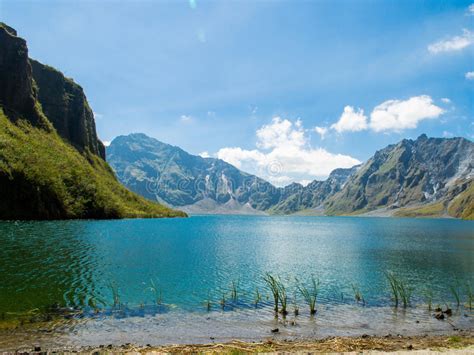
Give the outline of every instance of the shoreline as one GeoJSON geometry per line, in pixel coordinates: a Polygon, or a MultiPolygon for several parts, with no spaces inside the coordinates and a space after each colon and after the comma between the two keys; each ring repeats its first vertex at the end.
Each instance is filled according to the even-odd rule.
{"type": "Polygon", "coordinates": [[[9,350],[1,353],[7,354],[11,353],[34,354],[63,353],[88,354],[122,353],[131,354],[153,354],[198,353],[202,354],[221,353],[339,353],[384,353],[388,352],[405,353],[436,353],[440,352],[447,353],[474,354],[474,330],[460,331],[453,335],[430,335],[408,336],[395,335],[377,336],[363,335],[359,337],[328,337],[321,339],[310,339],[289,341],[270,338],[257,342],[250,342],[235,340],[223,343],[191,344],[164,345],[160,346],[126,344],[122,345],[106,345],[82,347],[59,347],[43,348],[39,346],[21,347],[13,351],[9,350]]]}

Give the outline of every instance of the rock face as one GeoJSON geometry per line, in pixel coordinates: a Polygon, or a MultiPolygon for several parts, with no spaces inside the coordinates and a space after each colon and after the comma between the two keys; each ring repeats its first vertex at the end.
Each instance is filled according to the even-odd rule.
{"type": "Polygon", "coordinates": [[[347,181],[357,170],[361,166],[354,166],[354,167],[346,169],[339,168],[332,171],[327,179],[323,181],[315,180],[306,186],[299,185],[298,187],[291,189],[291,193],[284,198],[276,205],[271,208],[271,212],[279,214],[287,214],[309,209],[322,209],[323,205],[327,198],[340,191],[347,181]]]}
{"type": "Polygon", "coordinates": [[[49,66],[42,64],[34,60],[30,60],[31,66],[33,70],[32,74],[38,88],[38,99],[41,104],[44,113],[51,122],[59,135],[65,139],[78,149],[82,151],[88,149],[93,153],[105,159],[105,147],[97,137],[94,116],[82,88],[70,79],[65,77],[62,73],[49,66]]]}
{"type": "Polygon", "coordinates": [[[25,41],[17,36],[15,31],[4,24],[0,24],[0,219],[59,219],[88,218],[103,219],[131,217],[163,217],[186,216],[183,212],[175,211],[132,193],[118,182],[112,170],[104,160],[105,154],[103,146],[97,138],[92,112],[81,88],[54,69],[28,59],[28,53],[25,41]],[[43,112],[42,105],[47,114],[43,112]],[[34,80],[33,73],[38,83],[34,80]]]}
{"type": "Polygon", "coordinates": [[[133,134],[115,138],[107,149],[107,157],[117,176],[122,183],[133,191],[149,199],[165,202],[169,205],[200,212],[215,212],[219,209],[230,210],[222,206],[232,206],[238,209],[246,205],[247,209],[265,210],[279,201],[281,191],[271,184],[255,176],[242,172],[233,166],[221,160],[191,155],[179,148],[166,144],[142,134],[133,134]]]}
{"type": "Polygon", "coordinates": [[[470,183],[474,175],[473,171],[474,163],[474,144],[463,138],[432,138],[422,135],[416,140],[402,140],[399,144],[389,146],[375,153],[350,179],[341,191],[332,196],[326,203],[326,211],[331,214],[343,214],[369,211],[383,207],[393,209],[416,204],[426,204],[452,197],[463,191],[470,183]]]}
{"type": "Polygon", "coordinates": [[[47,122],[41,113],[36,103],[36,91],[32,79],[32,71],[28,57],[28,50],[24,39],[17,37],[16,31],[7,25],[0,23],[0,105],[8,109],[8,113],[12,120],[16,120],[20,117],[28,119],[34,126],[46,126],[47,122]]]}
{"type": "Polygon", "coordinates": [[[116,138],[107,149],[108,158],[120,181],[134,191],[150,199],[164,202],[172,206],[179,206],[192,213],[258,213],[262,211],[273,214],[290,214],[294,213],[343,215],[363,213],[384,208],[399,216],[431,216],[448,215],[465,218],[473,218],[473,171],[474,143],[462,138],[429,138],[424,135],[415,140],[404,140],[379,151],[363,165],[347,169],[335,169],[324,182],[316,180],[305,186],[295,183],[283,188],[278,188],[259,178],[243,172],[221,160],[190,155],[181,149],[160,142],[143,134],[134,134],[116,138]]]}
{"type": "Polygon", "coordinates": [[[21,118],[27,119],[32,125],[46,127],[52,124],[60,136],[81,151],[87,150],[105,159],[105,150],[103,145],[99,140],[96,133],[94,117],[81,87],[55,69],[28,58],[28,52],[26,41],[18,36],[14,29],[4,24],[0,24],[0,103],[7,112],[9,117],[14,120],[21,118]]]}

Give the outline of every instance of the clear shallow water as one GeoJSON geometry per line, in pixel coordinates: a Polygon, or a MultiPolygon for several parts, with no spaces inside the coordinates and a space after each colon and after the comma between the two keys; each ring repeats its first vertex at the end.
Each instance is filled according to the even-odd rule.
{"type": "MultiPolygon", "coordinates": [[[[271,298],[262,278],[265,271],[280,276],[286,285],[290,303],[297,303],[302,313],[298,322],[306,325],[293,327],[290,332],[304,336],[339,334],[352,334],[354,330],[370,332],[375,329],[422,330],[442,331],[447,326],[436,320],[425,310],[426,292],[432,290],[434,304],[454,303],[449,287],[460,283],[461,294],[465,294],[465,283],[474,281],[474,223],[470,221],[414,219],[361,218],[224,216],[196,216],[186,219],[95,221],[0,222],[0,313],[24,312],[36,308],[44,309],[54,304],[76,307],[86,311],[88,316],[63,330],[66,337],[74,334],[75,341],[92,342],[101,331],[107,334],[115,333],[123,342],[198,342],[201,338],[209,340],[208,332],[233,337],[247,338],[250,322],[253,335],[263,336],[275,323],[271,309],[271,298]],[[394,319],[385,271],[392,271],[413,288],[412,308],[394,319]],[[312,274],[321,280],[318,323],[311,323],[304,302],[296,291],[296,278],[308,284],[312,274]],[[354,304],[352,284],[358,285],[366,301],[366,307],[354,304]],[[156,295],[150,288],[151,278],[161,292],[163,305],[156,307],[156,295]],[[231,282],[238,282],[238,301],[230,302],[231,282]],[[257,288],[264,298],[256,310],[253,304],[257,288]],[[118,295],[122,310],[113,312],[114,290],[118,295]],[[227,299],[223,313],[219,302],[223,295],[227,299]],[[102,308],[99,316],[93,316],[95,307],[102,308]],[[211,299],[211,313],[207,312],[206,302],[211,299]],[[156,333],[151,324],[161,329],[159,338],[156,333]],[[193,337],[195,327],[201,330],[193,337]],[[126,341],[119,334],[126,334],[126,341]]],[[[457,322],[463,327],[472,327],[471,317],[461,310],[457,322]]]]}

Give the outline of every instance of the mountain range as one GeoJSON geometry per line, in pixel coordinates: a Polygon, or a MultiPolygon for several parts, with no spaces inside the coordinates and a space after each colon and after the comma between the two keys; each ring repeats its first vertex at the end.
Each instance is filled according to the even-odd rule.
{"type": "Polygon", "coordinates": [[[93,114],[82,88],[71,79],[65,77],[62,73],[51,67],[29,58],[26,41],[18,36],[16,31],[4,23],[0,24],[0,219],[57,219],[82,218],[162,217],[184,216],[185,214],[148,200],[129,191],[118,182],[112,170],[105,160],[105,148],[97,136],[93,114]]]}
{"type": "Polygon", "coordinates": [[[305,186],[296,183],[283,187],[276,187],[259,177],[243,172],[222,160],[192,155],[177,147],[166,144],[142,134],[116,137],[106,149],[108,160],[121,182],[131,190],[145,197],[191,213],[298,214],[325,215],[349,215],[356,214],[394,216],[447,216],[470,219],[474,219],[474,193],[473,188],[474,144],[465,138],[428,138],[425,134],[414,140],[405,139],[376,152],[367,162],[349,169],[335,169],[324,182],[316,180],[305,186]]]}

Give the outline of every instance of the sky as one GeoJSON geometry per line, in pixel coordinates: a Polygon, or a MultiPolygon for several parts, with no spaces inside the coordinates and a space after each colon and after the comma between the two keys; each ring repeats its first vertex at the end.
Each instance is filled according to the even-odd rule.
{"type": "Polygon", "coordinates": [[[352,166],[366,160],[377,150],[406,138],[414,139],[424,132],[429,136],[474,138],[474,4],[470,1],[375,0],[289,1],[204,1],[196,0],[138,1],[100,1],[0,0],[0,20],[15,28],[28,43],[30,57],[57,68],[82,86],[95,115],[99,137],[106,143],[119,135],[140,132],[204,157],[219,157],[248,172],[256,174],[280,186],[296,181],[305,184],[314,179],[325,179],[333,168],[352,166]]]}

